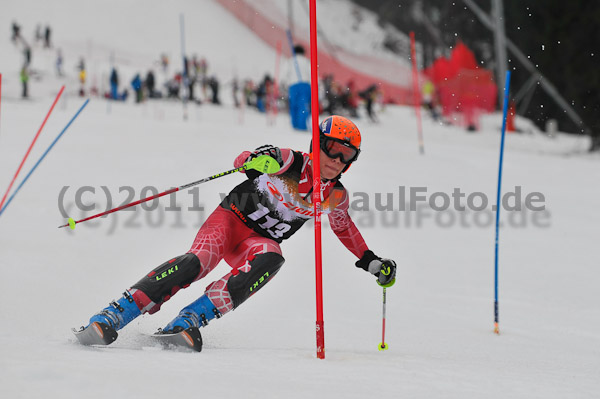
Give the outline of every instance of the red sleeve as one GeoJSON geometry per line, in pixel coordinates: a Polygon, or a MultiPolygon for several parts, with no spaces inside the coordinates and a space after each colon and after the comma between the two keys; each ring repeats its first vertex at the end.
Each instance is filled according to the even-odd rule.
{"type": "Polygon", "coordinates": [[[280,169],[275,175],[279,175],[285,173],[290,167],[294,162],[294,153],[291,149],[285,148],[280,148],[281,153],[283,162],[283,164],[280,169]]]}
{"type": "Polygon", "coordinates": [[[368,248],[368,247],[358,229],[348,213],[349,205],[349,197],[345,189],[344,189],[341,201],[332,211],[328,216],[331,227],[334,232],[347,249],[360,259],[368,248]]]}
{"type": "MultiPolygon", "coordinates": [[[[244,151],[239,155],[238,155],[234,161],[233,166],[234,164],[234,168],[238,168],[242,167],[248,158],[251,154],[251,152],[249,151],[244,151]]],[[[240,172],[245,173],[244,169],[240,172]]]]}

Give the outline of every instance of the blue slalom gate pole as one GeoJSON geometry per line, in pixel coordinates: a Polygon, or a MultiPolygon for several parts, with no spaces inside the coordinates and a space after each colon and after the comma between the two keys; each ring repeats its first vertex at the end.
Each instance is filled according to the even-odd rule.
{"type": "Polygon", "coordinates": [[[54,140],[35,164],[9,198],[4,206],[0,211],[0,216],[2,214],[22,187],[24,184],[39,165],[53,147],[78,116],[88,103],[90,99],[87,99],[77,112],[61,132],[54,140]]]}
{"type": "Polygon", "coordinates": [[[510,80],[511,72],[507,70],[506,75],[504,91],[503,118],[501,137],[498,179],[497,193],[496,210],[495,242],[495,267],[494,271],[495,281],[494,319],[494,332],[499,335],[499,316],[498,293],[498,263],[499,241],[499,224],[501,204],[501,186],[502,178],[503,160],[505,137],[508,106],[510,80]]]}
{"type": "Polygon", "coordinates": [[[291,32],[288,28],[286,31],[288,42],[294,62],[296,73],[298,78],[298,82],[302,82],[302,78],[299,66],[297,60],[293,42],[291,32]]]}

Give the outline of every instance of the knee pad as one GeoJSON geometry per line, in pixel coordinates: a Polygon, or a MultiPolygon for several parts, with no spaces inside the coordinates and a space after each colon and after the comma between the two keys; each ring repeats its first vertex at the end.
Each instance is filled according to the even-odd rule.
{"type": "Polygon", "coordinates": [[[189,286],[196,278],[200,274],[201,265],[199,260],[196,255],[190,253],[174,258],[160,265],[147,275],[131,287],[138,289],[147,295],[154,303],[159,304],[167,300],[180,289],[189,286]]]}
{"type": "Polygon", "coordinates": [[[251,268],[249,272],[240,272],[236,275],[232,275],[228,280],[227,287],[232,300],[234,309],[243,303],[247,299],[259,290],[279,271],[285,260],[280,254],[271,252],[256,255],[255,259],[249,262],[251,268]]]}

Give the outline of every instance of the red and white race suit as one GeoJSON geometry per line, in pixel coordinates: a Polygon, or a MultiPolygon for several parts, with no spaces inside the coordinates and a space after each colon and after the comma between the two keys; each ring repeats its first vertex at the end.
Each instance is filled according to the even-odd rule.
{"type": "MultiPolygon", "coordinates": [[[[205,277],[223,258],[232,267],[232,271],[216,281],[207,286],[205,293],[223,315],[234,307],[227,288],[227,282],[231,276],[240,272],[248,272],[250,268],[249,261],[253,260],[256,255],[271,252],[281,254],[279,243],[293,235],[303,224],[314,216],[312,201],[312,164],[309,154],[281,148],[283,164],[276,174],[261,174],[255,171],[248,171],[248,179],[237,186],[225,197],[220,205],[207,219],[198,232],[192,246],[188,252],[197,255],[201,264],[201,270],[195,281],[205,277]]],[[[322,213],[328,215],[331,228],[343,244],[359,259],[368,248],[363,238],[348,214],[349,198],[347,191],[338,180],[321,180],[322,213]]],[[[141,292],[132,289],[132,293],[138,304],[143,310],[154,314],[161,306],[151,301],[141,292]]],[[[238,156],[234,162],[236,168],[242,166],[251,153],[246,151],[238,156]]]]}

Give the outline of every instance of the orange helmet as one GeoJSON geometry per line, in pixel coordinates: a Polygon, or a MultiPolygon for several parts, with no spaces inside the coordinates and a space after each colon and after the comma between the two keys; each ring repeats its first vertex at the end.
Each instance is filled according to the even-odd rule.
{"type": "Polygon", "coordinates": [[[319,126],[320,132],[320,147],[323,152],[331,158],[339,158],[341,162],[346,165],[342,173],[348,169],[351,163],[357,159],[360,152],[361,139],[361,135],[359,130],[353,122],[346,118],[341,116],[333,115],[322,121],[319,126]]]}

